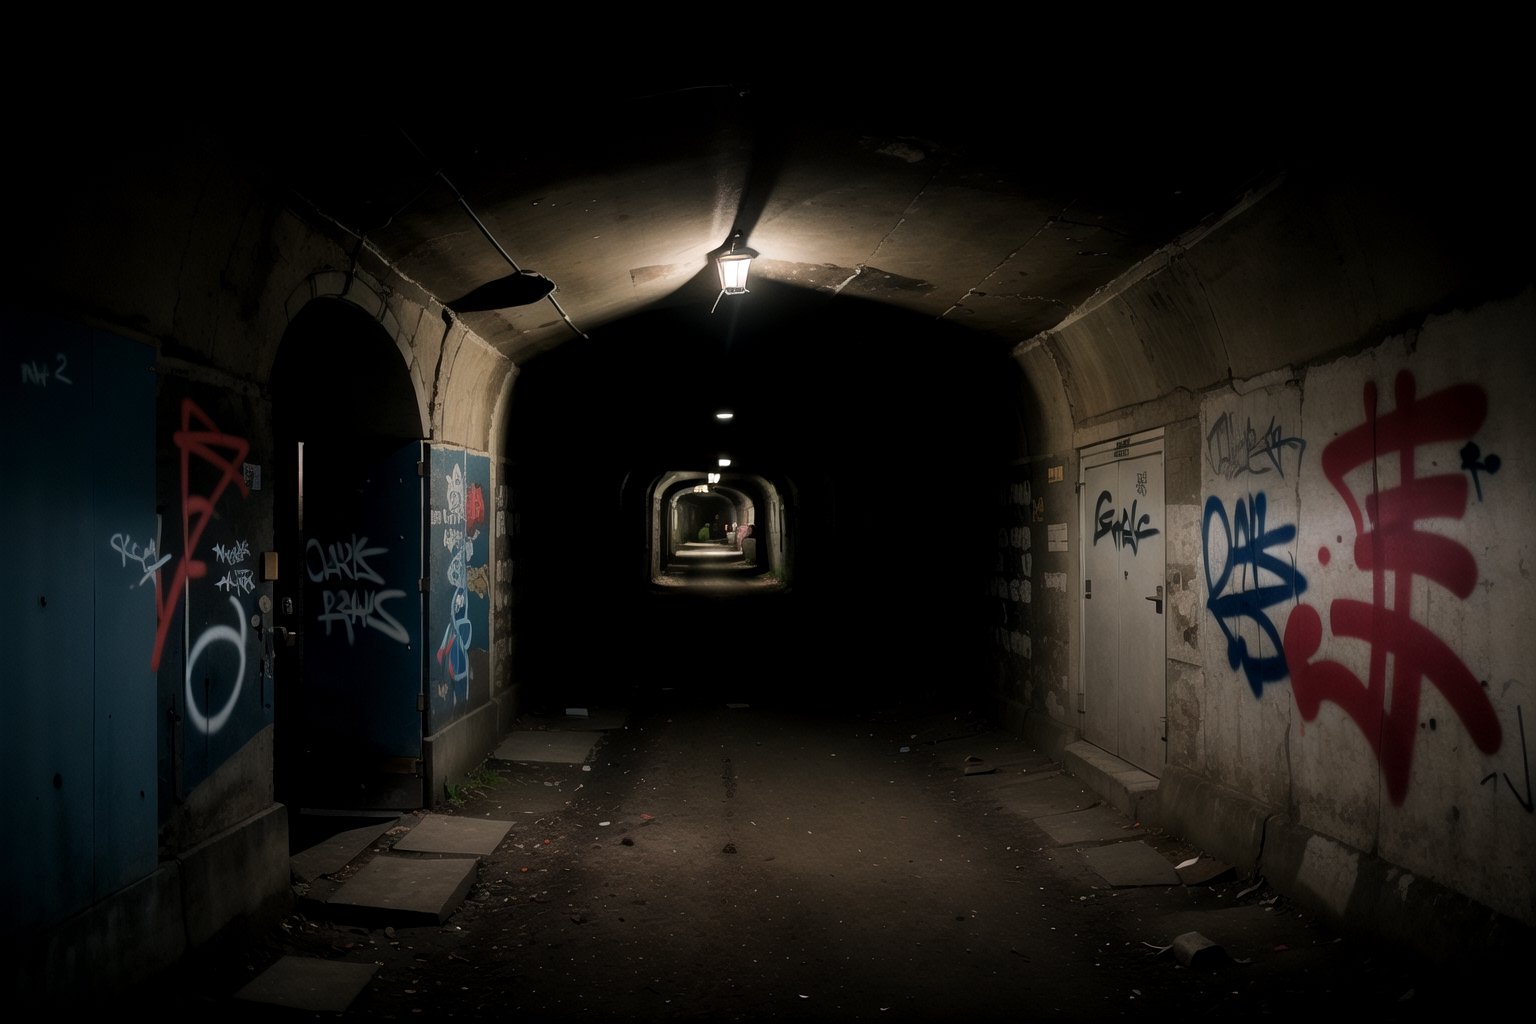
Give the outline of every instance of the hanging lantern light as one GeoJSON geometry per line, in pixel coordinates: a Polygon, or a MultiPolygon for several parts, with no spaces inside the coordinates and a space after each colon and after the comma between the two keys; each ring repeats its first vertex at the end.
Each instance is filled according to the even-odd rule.
{"type": "Polygon", "coordinates": [[[716,257],[717,268],[721,284],[721,291],[711,312],[716,308],[722,296],[748,293],[747,280],[751,262],[758,253],[743,246],[741,231],[732,234],[729,244],[726,250],[716,257]]]}

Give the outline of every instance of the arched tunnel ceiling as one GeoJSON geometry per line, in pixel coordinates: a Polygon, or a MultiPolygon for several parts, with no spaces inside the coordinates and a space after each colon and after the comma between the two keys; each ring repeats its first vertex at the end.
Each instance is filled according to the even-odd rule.
{"type": "MultiPolygon", "coordinates": [[[[394,271],[460,311],[464,323],[517,363],[644,310],[714,302],[719,286],[710,257],[737,228],[756,253],[750,297],[754,317],[770,316],[761,286],[771,282],[822,295],[864,298],[965,327],[1006,347],[1053,326],[1100,287],[1201,219],[1221,212],[1246,190],[1281,168],[1295,139],[1275,126],[1122,118],[1069,131],[1042,131],[1019,118],[1021,88],[978,79],[840,97],[807,88],[745,82],[631,87],[573,104],[564,116],[521,129],[470,114],[381,124],[347,118],[276,124],[262,151],[298,202],[361,234],[394,271]],[[524,306],[478,310],[486,287],[513,272],[513,265],[554,281],[553,297],[524,306]]],[[[1090,111],[1057,98],[1062,125],[1083,121],[1090,111]]]]}
{"type": "MultiPolygon", "coordinates": [[[[179,80],[170,96],[140,94],[134,78],[81,106],[53,96],[19,108],[12,137],[27,141],[19,167],[45,198],[22,214],[43,229],[48,198],[87,208],[93,185],[129,169],[134,181],[172,190],[154,177],[165,154],[196,152],[213,174],[248,175],[312,222],[327,224],[385,286],[420,288],[455,310],[469,328],[518,365],[647,314],[676,311],[695,329],[747,313],[761,335],[777,317],[803,318],[806,301],[875,303],[950,329],[899,350],[902,359],[963,336],[998,355],[1052,327],[1140,260],[1281,174],[1306,166],[1419,168],[1421,182],[1453,164],[1476,171],[1491,139],[1511,138],[1509,71],[1491,59],[1463,77],[1373,76],[1371,51],[1299,68],[1290,52],[1261,60],[1252,50],[1206,50],[1182,73],[1168,70],[1173,50],[1159,50],[1134,63],[1083,65],[1065,46],[1059,57],[1016,66],[982,58],[949,72],[883,76],[874,84],[830,84],[792,69],[772,77],[595,80],[525,92],[480,87],[480,79],[394,91],[399,101],[365,103],[362,91],[203,97],[179,80]],[[706,316],[719,288],[710,258],[735,230],[756,253],[750,295],[726,298],[716,316],[706,316]],[[504,292],[486,297],[515,267],[553,281],[554,295],[520,306],[504,292]]],[[[664,359],[671,337],[650,318],[648,344],[664,359]]],[[[1436,190],[1460,203],[1469,179],[1466,170],[1436,190]]],[[[884,340],[871,334],[851,342],[878,356],[884,340]]]]}

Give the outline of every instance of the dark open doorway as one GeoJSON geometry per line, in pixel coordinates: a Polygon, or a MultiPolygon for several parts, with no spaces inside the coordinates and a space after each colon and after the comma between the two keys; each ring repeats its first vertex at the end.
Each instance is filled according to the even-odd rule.
{"type": "Polygon", "coordinates": [[[335,298],[312,301],[290,324],[275,363],[271,384],[279,477],[276,536],[281,568],[275,594],[277,605],[275,790],[278,800],[295,809],[351,810],[416,808],[422,804],[422,688],[425,628],[421,588],[425,499],[420,468],[427,457],[418,399],[398,349],[379,322],[351,303],[335,298]]]}

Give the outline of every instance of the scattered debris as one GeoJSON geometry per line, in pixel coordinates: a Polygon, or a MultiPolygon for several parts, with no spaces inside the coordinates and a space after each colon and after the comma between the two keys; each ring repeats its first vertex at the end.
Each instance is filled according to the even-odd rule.
{"type": "Polygon", "coordinates": [[[1256,891],[1264,885],[1262,877],[1252,885],[1239,892],[1234,899],[1240,899],[1256,891]]]}
{"type": "Polygon", "coordinates": [[[1207,856],[1196,856],[1177,865],[1175,869],[1182,883],[1187,886],[1206,885],[1231,880],[1235,874],[1235,869],[1230,865],[1207,856]]]}
{"type": "Polygon", "coordinates": [[[963,764],[964,774],[968,776],[995,772],[995,767],[987,765],[982,758],[972,755],[965,758],[963,764]]]}
{"type": "Polygon", "coordinates": [[[1197,932],[1187,932],[1175,938],[1172,947],[1174,954],[1185,967],[1195,968],[1213,966],[1228,959],[1224,949],[1197,932]]]}

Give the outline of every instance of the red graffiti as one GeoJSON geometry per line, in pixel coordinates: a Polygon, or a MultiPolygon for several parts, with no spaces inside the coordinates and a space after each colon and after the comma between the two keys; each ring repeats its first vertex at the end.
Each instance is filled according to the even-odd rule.
{"type": "Polygon", "coordinates": [[[158,670],[167,636],[187,580],[203,578],[207,573],[207,563],[192,557],[219,500],[229,485],[236,484],[243,497],[249,493],[243,478],[243,463],[250,449],[246,439],[220,432],[211,419],[189,398],[183,398],[181,414],[181,429],[174,433],[173,440],[181,455],[182,554],[170,584],[166,587],[161,573],[156,573],[156,601],[158,624],[151,665],[152,670],[158,670]],[[190,494],[190,470],[193,455],[219,469],[220,476],[207,494],[190,494]],[[198,429],[192,427],[195,418],[198,429]]]}
{"type": "MultiPolygon", "coordinates": [[[[1365,422],[1331,442],[1322,454],[1323,471],[1350,511],[1356,531],[1353,552],[1356,567],[1373,575],[1373,601],[1333,600],[1328,622],[1334,636],[1366,641],[1371,647],[1368,683],[1337,661],[1309,661],[1321,646],[1323,630],[1319,612],[1300,603],[1288,618],[1283,643],[1298,708],[1306,721],[1315,719],[1323,701],[1333,701],[1356,722],[1378,758],[1391,802],[1400,805],[1406,794],[1417,732],[1421,685],[1426,677],[1442,693],[1482,752],[1492,753],[1502,745],[1501,725],[1477,680],[1444,641],[1412,617],[1411,601],[1415,577],[1426,576],[1463,600],[1473,592],[1479,569],[1470,551],[1454,540],[1417,528],[1420,519],[1462,518],[1467,504],[1467,479],[1459,473],[1416,477],[1415,452],[1421,444],[1466,439],[1480,427],[1486,414],[1486,393],[1471,383],[1454,386],[1418,400],[1412,373],[1401,370],[1395,381],[1396,409],[1379,416],[1377,387],[1370,381],[1364,387],[1365,422]],[[1374,471],[1363,511],[1343,479],[1349,472],[1395,453],[1399,455],[1399,482],[1381,491],[1374,471]],[[1392,665],[1389,700],[1386,677],[1389,657],[1392,665]],[[1388,572],[1392,574],[1389,604],[1388,572]]],[[[1330,554],[1326,547],[1319,550],[1319,562],[1328,564],[1330,554]]]]}
{"type": "Polygon", "coordinates": [[[483,489],[480,484],[472,484],[469,489],[466,500],[465,511],[466,521],[465,530],[466,534],[473,536],[479,526],[484,525],[486,521],[486,506],[483,489]]]}

